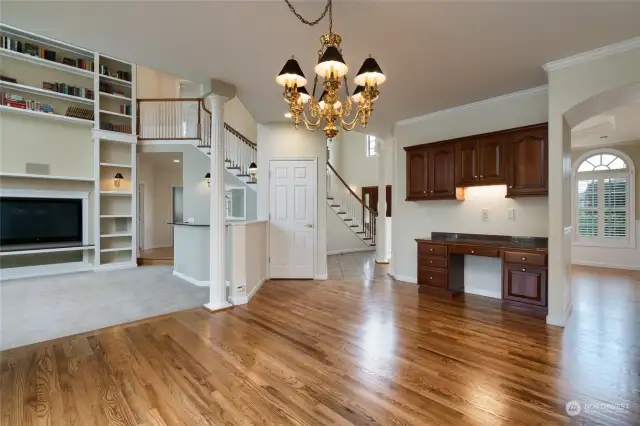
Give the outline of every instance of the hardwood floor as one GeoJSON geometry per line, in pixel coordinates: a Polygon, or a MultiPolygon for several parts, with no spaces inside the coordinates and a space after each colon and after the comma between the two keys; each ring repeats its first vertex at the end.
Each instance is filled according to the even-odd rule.
{"type": "Polygon", "coordinates": [[[576,424],[637,425],[640,418],[640,274],[611,275],[610,271],[581,268],[576,271],[574,314],[566,331],[543,322],[500,310],[498,301],[471,295],[452,302],[418,294],[415,286],[384,279],[355,281],[273,281],[265,283],[250,304],[214,314],[196,309],[0,353],[0,425],[84,425],[337,424],[498,425],[576,424]],[[571,399],[583,404],[581,414],[569,419],[564,406],[571,399]],[[585,404],[621,404],[614,407],[587,407],[585,404]]]}
{"type": "Polygon", "coordinates": [[[160,265],[173,265],[174,261],[174,247],[162,247],[153,249],[146,250],[140,251],[140,256],[137,260],[139,266],[160,265]]]}

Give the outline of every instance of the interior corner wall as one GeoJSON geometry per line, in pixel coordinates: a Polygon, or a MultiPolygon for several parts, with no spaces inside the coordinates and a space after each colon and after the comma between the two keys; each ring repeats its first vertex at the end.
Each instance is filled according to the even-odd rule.
{"type": "MultiPolygon", "coordinates": [[[[417,278],[416,238],[427,237],[434,231],[461,233],[475,233],[548,237],[547,213],[548,205],[546,197],[517,198],[513,199],[505,198],[506,186],[491,186],[466,189],[466,201],[430,201],[412,202],[406,201],[406,155],[404,147],[546,122],[548,117],[548,101],[546,88],[537,88],[405,121],[396,124],[394,135],[396,140],[393,157],[395,159],[393,197],[392,245],[392,266],[394,274],[402,279],[415,282],[417,278]],[[489,221],[483,221],[480,213],[483,208],[489,208],[489,221]],[[515,221],[508,220],[507,213],[508,208],[515,208],[515,221]]],[[[473,259],[467,262],[466,271],[485,278],[481,281],[492,282],[492,295],[499,290],[501,282],[499,265],[473,259]]]]}
{"type": "Polygon", "coordinates": [[[595,96],[640,81],[640,48],[633,49],[548,71],[549,93],[549,263],[548,290],[549,312],[547,322],[558,325],[564,325],[572,307],[570,266],[572,253],[571,240],[571,173],[570,128],[565,119],[565,114],[573,108],[595,96]]]}
{"type": "Polygon", "coordinates": [[[138,99],[151,98],[175,98],[180,97],[179,88],[179,83],[185,80],[178,77],[138,65],[136,68],[136,95],[138,99]]]}
{"type": "Polygon", "coordinates": [[[268,197],[270,185],[269,172],[269,164],[272,159],[284,159],[317,158],[317,221],[318,237],[316,255],[317,253],[315,272],[317,278],[327,277],[327,243],[326,178],[326,164],[327,160],[326,139],[322,133],[312,133],[304,129],[296,130],[288,123],[257,124],[258,164],[263,172],[258,174],[258,195],[257,199],[258,213],[258,220],[268,220],[269,212],[268,197]]]}
{"type": "Polygon", "coordinates": [[[327,254],[330,255],[344,253],[363,251],[371,251],[375,249],[362,241],[337,214],[330,206],[325,203],[326,207],[327,223],[327,254]]]}
{"type": "MultiPolygon", "coordinates": [[[[354,191],[360,197],[362,187],[373,186],[378,186],[378,156],[367,156],[366,143],[367,135],[363,133],[355,131],[341,131],[336,141],[333,142],[332,149],[336,151],[336,164],[332,163],[340,175],[354,191]]],[[[388,155],[383,157],[384,161],[388,161],[385,165],[385,170],[392,170],[392,156],[388,155]]],[[[385,184],[388,185],[392,184],[392,178],[391,174],[385,174],[385,184]]]]}
{"type": "Polygon", "coordinates": [[[224,103],[224,121],[251,141],[256,143],[257,139],[257,125],[255,120],[238,97],[237,96],[224,103]]]}

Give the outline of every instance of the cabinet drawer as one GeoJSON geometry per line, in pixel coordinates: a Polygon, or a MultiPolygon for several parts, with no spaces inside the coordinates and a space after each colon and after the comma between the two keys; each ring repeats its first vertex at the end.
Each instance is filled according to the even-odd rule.
{"type": "Polygon", "coordinates": [[[446,271],[439,270],[422,267],[420,267],[418,271],[418,284],[428,285],[443,288],[448,288],[448,272],[446,271]]]}
{"type": "Polygon", "coordinates": [[[419,256],[418,263],[419,267],[429,267],[447,269],[448,267],[448,259],[449,258],[445,257],[419,256]]]}
{"type": "Polygon", "coordinates": [[[499,249],[495,248],[485,247],[459,245],[451,246],[451,253],[454,254],[471,255],[489,257],[499,257],[499,249]]]}
{"type": "Polygon", "coordinates": [[[504,265],[503,270],[503,299],[529,304],[541,306],[547,306],[547,272],[545,269],[513,265],[504,265]]]}
{"type": "Polygon", "coordinates": [[[418,252],[419,256],[447,256],[447,246],[434,244],[420,243],[418,246],[418,252]]]}
{"type": "Polygon", "coordinates": [[[547,253],[516,252],[518,251],[504,251],[504,263],[527,265],[544,267],[547,266],[547,253]]]}

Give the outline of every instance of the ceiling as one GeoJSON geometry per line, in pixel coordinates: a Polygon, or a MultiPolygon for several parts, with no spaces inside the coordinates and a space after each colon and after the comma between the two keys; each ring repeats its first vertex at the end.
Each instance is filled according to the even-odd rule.
{"type": "Polygon", "coordinates": [[[581,123],[572,129],[572,148],[595,147],[599,147],[635,141],[640,141],[640,104],[633,104],[631,105],[625,105],[589,119],[581,123]]]}
{"type": "MultiPolygon", "coordinates": [[[[546,76],[541,67],[545,63],[640,35],[640,2],[548,2],[540,1],[460,2],[336,1],[334,5],[334,31],[343,36],[343,53],[350,70],[350,82],[366,56],[372,53],[388,77],[371,120],[372,134],[385,135],[397,121],[545,84],[546,76]]],[[[4,22],[194,81],[204,82],[213,77],[236,85],[238,96],[258,122],[282,121],[286,108],[274,79],[286,60],[294,53],[308,78],[312,77],[319,47],[318,38],[329,26],[324,21],[315,27],[305,26],[293,16],[284,2],[276,1],[107,1],[5,1],[2,5],[2,17],[4,22]]],[[[306,1],[296,3],[301,15],[314,20],[324,8],[324,2],[306,1]]]]}

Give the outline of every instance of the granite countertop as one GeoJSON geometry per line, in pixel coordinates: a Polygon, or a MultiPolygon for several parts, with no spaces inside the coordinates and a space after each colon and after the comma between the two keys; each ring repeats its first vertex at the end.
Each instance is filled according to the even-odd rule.
{"type": "Polygon", "coordinates": [[[530,237],[510,236],[496,235],[474,234],[459,234],[453,233],[433,232],[429,238],[419,238],[415,241],[422,242],[430,242],[452,244],[459,244],[485,246],[504,248],[539,250],[546,251],[548,247],[548,239],[543,237],[530,237]]]}

